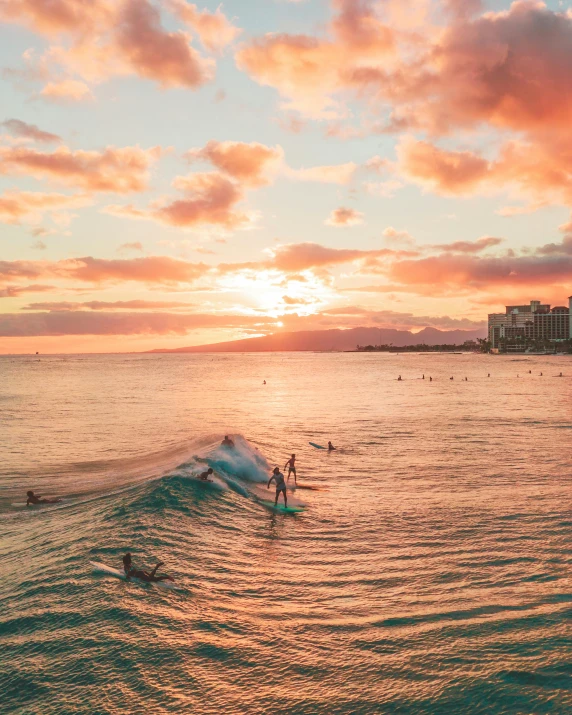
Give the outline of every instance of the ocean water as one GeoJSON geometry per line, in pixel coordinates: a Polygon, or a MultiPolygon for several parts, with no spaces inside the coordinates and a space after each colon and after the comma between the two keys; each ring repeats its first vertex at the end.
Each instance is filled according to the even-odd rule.
{"type": "Polygon", "coordinates": [[[72,713],[221,713],[325,715],[366,714],[542,715],[572,713],[572,508],[572,360],[568,357],[506,357],[478,355],[331,354],[33,356],[0,358],[0,712],[37,715],[72,713]],[[296,452],[299,481],[323,488],[289,493],[307,508],[298,515],[277,514],[260,504],[271,467],[282,466],[296,452]],[[151,584],[129,583],[92,570],[90,560],[118,567],[129,549],[137,566],[152,566],[160,559],[181,590],[168,591],[151,584]],[[56,506],[23,508],[26,489],[65,500],[56,506]],[[218,483],[201,486],[192,477],[211,464],[218,483]],[[225,433],[235,436],[235,451],[219,447],[225,433]],[[330,438],[338,451],[312,449],[310,441],[325,445],[330,438]]]}

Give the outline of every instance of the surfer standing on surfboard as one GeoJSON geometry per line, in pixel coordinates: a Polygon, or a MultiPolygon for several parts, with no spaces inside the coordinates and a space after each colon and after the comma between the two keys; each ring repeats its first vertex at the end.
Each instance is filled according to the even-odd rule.
{"type": "Polygon", "coordinates": [[[294,483],[297,484],[296,475],[296,469],[295,465],[296,455],[292,454],[290,459],[286,463],[284,469],[288,468],[288,475],[287,479],[288,481],[292,473],[294,476],[294,483]]]}
{"type": "Polygon", "coordinates": [[[174,582],[173,578],[167,575],[163,576],[156,576],[157,569],[162,566],[162,562],[157,563],[157,564],[151,572],[135,569],[132,565],[132,558],[130,553],[127,553],[122,559],[127,581],[132,577],[147,582],[153,582],[170,581],[174,582]]]}
{"type": "Polygon", "coordinates": [[[286,484],[284,476],[280,471],[278,467],[274,467],[273,473],[268,482],[267,487],[269,490],[270,484],[274,481],[276,484],[276,495],[275,499],[274,506],[277,506],[278,499],[281,492],[283,494],[284,502],[285,507],[287,507],[287,501],[286,484]]]}

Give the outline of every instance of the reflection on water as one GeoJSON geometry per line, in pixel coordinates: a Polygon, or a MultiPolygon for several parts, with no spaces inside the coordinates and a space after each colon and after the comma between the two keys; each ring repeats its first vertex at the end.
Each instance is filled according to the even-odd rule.
{"type": "Polygon", "coordinates": [[[572,424],[572,363],[568,358],[414,355],[280,354],[272,355],[145,355],[0,359],[0,454],[0,633],[0,686],[6,711],[39,714],[104,712],[273,713],[329,714],[376,713],[542,714],[568,712],[572,706],[570,554],[571,453],[567,440],[572,424]],[[257,502],[258,489],[275,464],[281,467],[295,451],[300,481],[329,487],[327,491],[296,492],[308,508],[299,516],[272,514],[257,502]],[[92,573],[90,559],[118,566],[127,549],[138,566],[152,566],[160,558],[183,590],[173,593],[92,573]],[[28,489],[68,497],[64,505],[29,510],[14,506],[28,489]],[[192,477],[211,464],[226,489],[200,485],[192,477]],[[236,434],[237,450],[228,454],[219,445],[224,433],[236,434]],[[331,454],[308,443],[326,444],[330,438],[339,449],[331,454]]]}

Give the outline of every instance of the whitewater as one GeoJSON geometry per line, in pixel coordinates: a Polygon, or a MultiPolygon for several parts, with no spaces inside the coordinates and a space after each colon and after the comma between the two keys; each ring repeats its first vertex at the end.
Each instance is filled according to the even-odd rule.
{"type": "Polygon", "coordinates": [[[285,713],[329,715],[360,713],[534,715],[569,712],[572,706],[571,476],[572,360],[566,356],[304,354],[0,356],[0,712],[49,715],[64,713],[285,713]],[[265,486],[275,465],[282,469],[293,452],[297,456],[298,480],[320,487],[320,491],[289,490],[288,499],[306,508],[299,514],[275,514],[260,502],[274,495],[265,486]],[[117,579],[92,570],[91,560],[118,568],[128,550],[138,568],[164,561],[163,570],[176,578],[177,591],[117,579]],[[25,508],[26,490],[64,499],[61,504],[25,508]],[[200,484],[195,477],[212,466],[215,482],[200,484]],[[220,446],[225,433],[233,437],[235,449],[220,446]],[[312,448],[333,440],[335,453],[312,448]]]}

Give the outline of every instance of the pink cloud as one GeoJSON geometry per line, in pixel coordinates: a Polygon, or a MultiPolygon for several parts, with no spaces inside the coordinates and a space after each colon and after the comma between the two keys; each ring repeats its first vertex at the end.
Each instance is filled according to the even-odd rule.
{"type": "Polygon", "coordinates": [[[332,212],[332,213],[325,223],[330,226],[337,227],[347,227],[359,225],[364,223],[363,218],[363,213],[356,211],[358,210],[341,207],[332,212]]]}
{"type": "Polygon", "coordinates": [[[11,285],[0,287],[0,298],[15,298],[28,293],[36,293],[49,292],[57,290],[55,286],[36,284],[31,285],[25,285],[21,286],[15,285],[11,285]]]}
{"type": "Polygon", "coordinates": [[[41,130],[38,126],[16,119],[8,119],[1,123],[0,126],[4,126],[9,132],[15,136],[27,139],[40,143],[58,143],[62,141],[61,137],[55,134],[41,130]]]}
{"type": "Polygon", "coordinates": [[[129,147],[121,148],[109,147],[101,152],[91,151],[73,151],[66,147],[61,147],[52,152],[43,152],[27,147],[0,147],[0,174],[19,174],[41,179],[45,178],[80,189],[91,192],[110,192],[124,194],[146,190],[150,165],[160,157],[160,149],[143,150],[138,147],[129,147]]]}
{"type": "Polygon", "coordinates": [[[448,252],[461,253],[478,253],[492,247],[496,247],[503,242],[503,239],[495,237],[483,237],[475,241],[458,241],[447,244],[439,244],[432,246],[432,248],[448,252]]]}
{"type": "Polygon", "coordinates": [[[125,0],[119,16],[114,36],[114,46],[117,52],[139,75],[156,81],[164,87],[184,86],[196,89],[212,79],[214,66],[213,62],[200,56],[189,44],[188,38],[181,32],[167,32],[161,27],[159,11],[146,0],[125,0]]]}
{"type": "Polygon", "coordinates": [[[190,161],[201,160],[209,162],[221,171],[227,174],[244,185],[253,186],[259,186],[269,183],[268,174],[276,170],[283,160],[283,150],[279,147],[272,148],[256,142],[251,143],[235,142],[228,141],[224,142],[211,141],[203,148],[190,151],[185,155],[190,161]]]}

